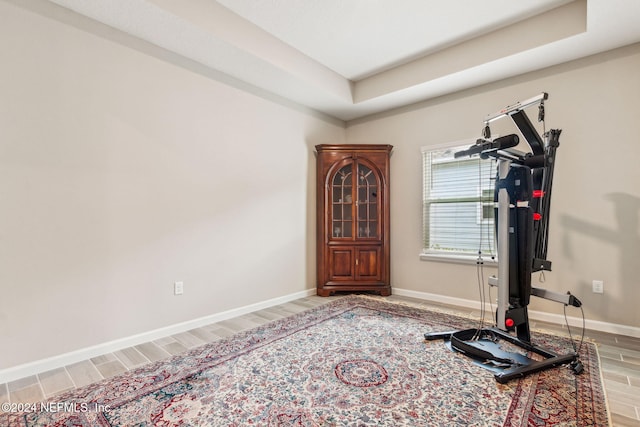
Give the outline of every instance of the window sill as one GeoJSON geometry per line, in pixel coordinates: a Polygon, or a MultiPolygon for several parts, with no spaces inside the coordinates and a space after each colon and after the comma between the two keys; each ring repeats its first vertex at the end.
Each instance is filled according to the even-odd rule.
{"type": "MultiPolygon", "coordinates": [[[[445,254],[437,253],[421,253],[419,256],[421,261],[426,261],[447,262],[452,263],[474,265],[478,264],[478,257],[474,255],[445,254]]],[[[488,256],[482,258],[482,264],[488,266],[497,266],[498,264],[497,258],[492,258],[488,256]]]]}

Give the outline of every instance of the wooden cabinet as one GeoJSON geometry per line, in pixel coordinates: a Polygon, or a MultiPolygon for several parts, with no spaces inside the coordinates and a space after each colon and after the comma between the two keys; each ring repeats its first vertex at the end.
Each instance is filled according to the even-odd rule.
{"type": "Polygon", "coordinates": [[[317,295],[328,296],[337,291],[376,291],[385,296],[391,295],[390,276],[389,215],[389,161],[392,145],[317,145],[317,295]]]}

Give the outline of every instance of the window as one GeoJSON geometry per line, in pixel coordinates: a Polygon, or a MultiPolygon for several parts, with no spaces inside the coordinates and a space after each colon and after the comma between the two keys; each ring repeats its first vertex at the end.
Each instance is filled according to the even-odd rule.
{"type": "Polygon", "coordinates": [[[494,187],[497,162],[493,159],[482,159],[478,156],[454,158],[454,153],[466,149],[476,141],[471,140],[435,147],[424,147],[422,151],[423,157],[423,254],[427,257],[445,257],[455,259],[476,259],[480,250],[485,260],[495,255],[494,230],[494,187]]]}

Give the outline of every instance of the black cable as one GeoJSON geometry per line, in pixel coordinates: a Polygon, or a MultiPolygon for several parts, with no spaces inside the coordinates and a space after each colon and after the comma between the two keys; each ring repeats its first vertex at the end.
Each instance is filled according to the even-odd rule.
{"type": "MultiPolygon", "coordinates": [[[[566,312],[567,305],[564,305],[564,313],[565,321],[569,335],[572,346],[578,358],[584,342],[585,333],[586,327],[584,311],[581,304],[580,306],[582,317],[582,333],[580,342],[577,348],[573,339],[570,328],[566,312]]],[[[578,382],[577,375],[582,372],[583,368],[582,363],[577,359],[571,363],[571,368],[574,373],[575,405],[576,415],[576,422],[580,421],[579,420],[579,395],[578,382]]]]}
{"type": "Polygon", "coordinates": [[[579,399],[578,380],[577,375],[574,375],[574,379],[575,399],[575,413],[576,425],[579,425],[579,399]]]}
{"type": "Polygon", "coordinates": [[[480,321],[476,333],[471,339],[476,340],[480,339],[480,331],[484,328],[486,307],[485,306],[484,285],[484,281],[482,277],[482,267],[483,263],[482,258],[481,251],[479,251],[479,257],[476,263],[476,267],[477,281],[479,293],[480,301],[480,321]]]}
{"type": "MultiPolygon", "coordinates": [[[[483,234],[482,219],[481,217],[478,253],[478,257],[476,261],[476,270],[477,282],[480,300],[480,322],[476,332],[472,338],[472,340],[476,340],[480,339],[480,332],[484,327],[486,312],[486,300],[484,292],[484,280],[483,265],[482,250],[483,234]]],[[[481,159],[478,159],[478,177],[480,193],[481,216],[482,214],[482,163],[481,159]]]]}
{"type": "MultiPolygon", "coordinates": [[[[483,247],[485,236],[489,244],[489,249],[492,259],[496,259],[493,251],[494,241],[494,235],[492,232],[493,228],[490,226],[483,226],[482,222],[484,217],[483,195],[482,191],[484,179],[483,173],[485,168],[483,162],[480,158],[478,161],[478,177],[480,192],[480,209],[481,221],[479,233],[478,257],[476,261],[476,268],[477,282],[480,300],[480,323],[478,328],[472,339],[476,340],[481,338],[480,334],[487,321],[486,303],[487,297],[485,290],[486,284],[484,271],[483,247]],[[484,234],[486,229],[486,237],[484,234]]],[[[495,325],[497,321],[493,312],[493,306],[491,300],[491,292],[489,286],[489,299],[490,309],[492,313],[491,317],[495,325]]],[[[492,158],[491,163],[495,162],[492,158]]],[[[491,166],[489,170],[493,169],[491,166]]]]}
{"type": "Polygon", "coordinates": [[[568,320],[566,310],[567,305],[565,304],[563,308],[565,321],[574,352],[579,355],[583,345],[584,341],[586,326],[584,311],[582,306],[579,307],[581,311],[582,317],[582,330],[581,337],[579,345],[576,349],[576,347],[568,320]]]}

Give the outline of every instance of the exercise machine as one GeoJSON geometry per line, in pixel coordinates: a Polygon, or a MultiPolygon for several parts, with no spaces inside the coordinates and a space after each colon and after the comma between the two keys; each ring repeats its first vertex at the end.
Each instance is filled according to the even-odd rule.
{"type": "Polygon", "coordinates": [[[547,260],[550,202],[556,151],[559,146],[560,130],[553,129],[543,133],[544,141],[524,111],[534,105],[538,105],[538,121],[544,122],[544,102],[549,98],[546,92],[532,98],[516,103],[488,116],[484,122],[483,136],[466,150],[455,153],[455,157],[475,156],[496,158],[498,162],[494,194],[498,261],[498,275],[489,278],[489,285],[498,289],[495,327],[458,330],[425,334],[425,339],[430,340],[442,339],[450,342],[451,348],[480,361],[482,365],[492,370],[497,381],[502,383],[553,367],[569,364],[577,375],[583,370],[576,351],[561,355],[532,343],[527,309],[531,295],[577,307],[582,304],[572,293],[562,294],[531,286],[532,273],[551,271],[551,262],[547,260]],[[517,134],[491,139],[490,122],[507,117],[511,119],[526,142],[526,152],[518,151],[522,145],[517,134]]]}

